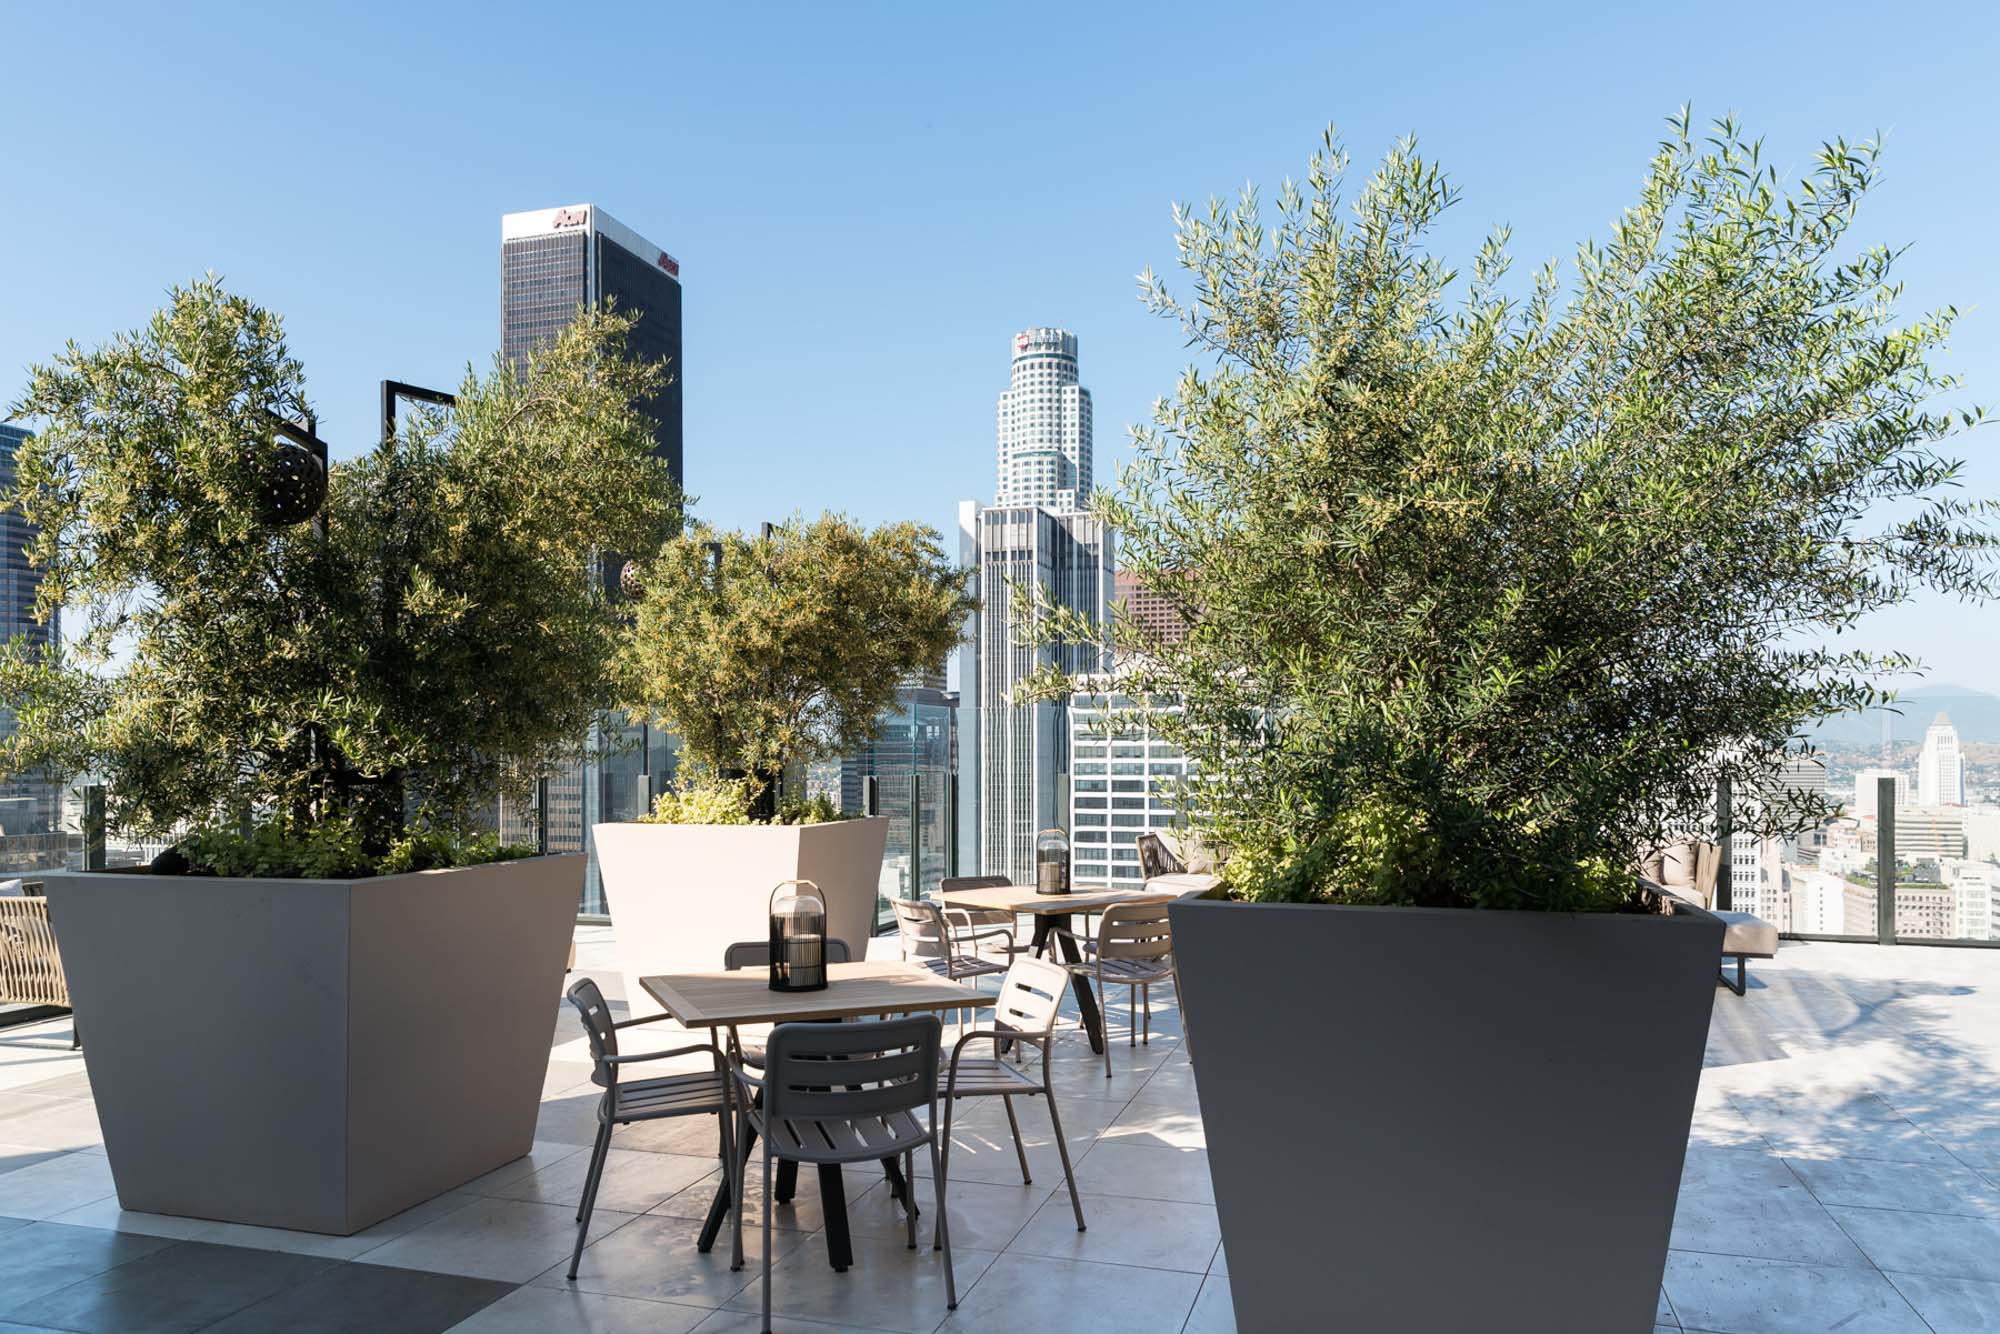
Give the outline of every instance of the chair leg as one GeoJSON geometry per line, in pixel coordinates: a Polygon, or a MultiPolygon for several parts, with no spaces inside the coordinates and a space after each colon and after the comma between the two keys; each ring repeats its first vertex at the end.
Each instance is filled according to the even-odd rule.
{"type": "Polygon", "coordinates": [[[1063,1169],[1077,1224],[1078,1231],[1087,1230],[1071,1163],[1051,1081],[1046,1076],[1043,1094],[1047,1099],[1053,1129],[1063,1169]]]}
{"type": "Polygon", "coordinates": [[[733,1229],[731,1267],[732,1272],[740,1271],[744,1263],[742,1243],[742,1178],[744,1164],[739,1161],[736,1150],[734,1099],[725,1083],[724,1105],[718,1115],[724,1154],[725,1188],[730,1194],[733,1229]]]}
{"type": "Polygon", "coordinates": [[[1143,1000],[1144,1010],[1144,1034],[1143,1039],[1144,1045],[1150,1045],[1150,985],[1149,982],[1140,988],[1143,1000]]]}
{"type": "Polygon", "coordinates": [[[1002,1095],[1002,1102],[1009,1123],[1022,1173],[1024,1185],[1032,1184],[1029,1166],[1026,1156],[1024,1142],[1012,1104],[1013,1100],[1012,1096],[1002,1095]]]}
{"type": "Polygon", "coordinates": [[[767,1148],[763,1158],[763,1206],[762,1229],[762,1334],[772,1334],[771,1260],[772,1248],[772,1215],[771,1184],[773,1168],[772,1156],[767,1148]]]}
{"type": "Polygon", "coordinates": [[[1726,972],[1719,972],[1718,977],[1722,984],[1738,996],[1747,996],[1747,983],[1746,960],[1739,954],[1735,957],[1736,971],[1736,979],[1732,983],[1726,972]]]}
{"type": "Polygon", "coordinates": [[[931,1142],[935,1191],[934,1207],[937,1213],[938,1242],[942,1249],[949,1310],[957,1310],[955,1279],[951,1255],[947,1216],[945,1167],[935,1135],[931,1142]]]}
{"type": "Polygon", "coordinates": [[[942,1138],[942,1152],[933,1144],[934,1178],[934,1204],[939,1216],[934,1222],[933,1250],[941,1249],[943,1242],[942,1218],[943,1175],[948,1168],[952,1129],[955,1109],[955,1099],[947,1095],[943,1100],[945,1116],[942,1138]]]}
{"type": "Polygon", "coordinates": [[[576,1278],[587,1236],[589,1221],[600,1182],[613,1125],[607,1120],[600,1127],[578,1213],[578,1229],[567,1277],[572,1283],[576,1278]]]}
{"type": "Polygon", "coordinates": [[[907,1248],[914,1251],[917,1247],[917,1209],[914,1196],[914,1150],[907,1150],[904,1156],[904,1178],[907,1184],[905,1204],[907,1227],[907,1248]]]}
{"type": "Polygon", "coordinates": [[[1108,985],[1099,977],[1097,986],[1099,1014],[1102,1030],[1105,1076],[1108,1081],[1112,1077],[1111,1056],[1111,1045],[1109,1039],[1108,985]]]}
{"type": "Polygon", "coordinates": [[[1139,1025],[1138,1019],[1139,1001],[1139,987],[1135,985],[1128,985],[1128,1047],[1137,1048],[1139,1025]]]}

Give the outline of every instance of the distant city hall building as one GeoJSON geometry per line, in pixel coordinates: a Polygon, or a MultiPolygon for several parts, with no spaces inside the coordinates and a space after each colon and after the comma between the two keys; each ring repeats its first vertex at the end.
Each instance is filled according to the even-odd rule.
{"type": "MultiPolygon", "coordinates": [[[[519,370],[531,351],[551,343],[581,308],[609,307],[638,317],[626,344],[631,355],[665,364],[666,382],[642,408],[655,422],[655,454],[666,461],[676,483],[684,483],[682,297],[679,262],[667,251],[621,223],[598,205],[588,203],[504,214],[501,223],[501,347],[503,356],[519,370]]],[[[664,739],[612,715],[593,730],[586,763],[549,778],[547,823],[550,851],[587,851],[591,825],[638,815],[652,789],[651,778],[670,762],[664,739]]],[[[498,817],[502,838],[530,842],[535,836],[533,813],[504,803],[498,817]]],[[[590,914],[605,911],[594,855],[588,865],[582,909],[590,914]]],[[[606,562],[605,578],[615,578],[613,557],[606,562]]]]}

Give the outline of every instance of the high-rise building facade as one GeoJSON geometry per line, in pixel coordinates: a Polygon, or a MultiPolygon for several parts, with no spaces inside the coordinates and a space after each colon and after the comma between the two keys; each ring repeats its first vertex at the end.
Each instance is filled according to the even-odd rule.
{"type": "MultiPolygon", "coordinates": [[[[682,299],[679,261],[592,203],[504,214],[501,229],[501,344],[503,356],[520,368],[531,351],[552,341],[581,309],[609,306],[638,318],[628,338],[628,352],[640,358],[665,363],[666,383],[643,408],[655,421],[655,453],[667,462],[676,483],[684,481],[682,299]]],[[[671,764],[671,748],[650,729],[607,716],[587,740],[586,761],[549,779],[546,818],[551,851],[588,851],[590,826],[608,820],[633,818],[642,811],[654,777],[671,764]]],[[[503,806],[499,816],[503,839],[532,839],[534,813],[503,806]]],[[[587,867],[583,911],[601,914],[605,907],[594,856],[587,867]]]]}
{"type": "Polygon", "coordinates": [[[1910,805],[1909,781],[1907,774],[1892,769],[1875,767],[1860,770],[1855,776],[1853,808],[1847,813],[1863,819],[1874,819],[1878,812],[1879,789],[1878,780],[1885,777],[1893,779],[1893,794],[1898,811],[1910,805]]]}
{"type": "MultiPolygon", "coordinates": [[[[60,824],[61,786],[47,775],[23,775],[0,782],[0,868],[11,870],[36,869],[50,864],[60,824]]],[[[28,644],[45,649],[58,639],[56,618],[43,624],[35,616],[41,574],[29,564],[26,549],[35,532],[16,510],[0,511],[0,639],[23,638],[28,644]]],[[[16,479],[16,452],[30,438],[27,430],[0,423],[0,491],[12,490],[16,479]]],[[[12,712],[0,707],[0,728],[10,735],[15,724],[12,712]]]]}
{"type": "Polygon", "coordinates": [[[1058,513],[1074,513],[1087,507],[1093,484],[1092,407],[1090,393],[1079,383],[1077,337],[1059,328],[1037,327],[1015,335],[1009,388],[998,397],[998,487],[994,501],[1000,506],[1035,506],[1058,513]]]}
{"type": "MultiPolygon", "coordinates": [[[[1069,826],[1074,880],[1077,884],[1137,889],[1144,885],[1136,844],[1139,835],[1174,829],[1175,813],[1169,798],[1175,786],[1188,778],[1188,760],[1179,746],[1156,735],[1152,723],[1132,715],[1135,701],[1119,693],[1114,675],[1088,683],[1094,688],[1074,692],[1069,701],[1072,766],[1069,826]]],[[[1151,713],[1173,712],[1175,706],[1156,702],[1151,713]]]]}
{"type": "Polygon", "coordinates": [[[1963,767],[1959,736],[1946,713],[1940,711],[1927,730],[1918,763],[1918,803],[1925,806],[1959,806],[1965,803],[1963,767]]]}
{"type": "Polygon", "coordinates": [[[1114,534],[1085,511],[1092,485],[1090,397],[1078,380],[1076,336],[1057,328],[1037,327],[1013,337],[1009,388],[1000,396],[996,504],[961,503],[959,520],[962,562],[976,568],[980,609],[970,619],[959,657],[959,694],[969,714],[961,730],[960,870],[1032,880],[1035,834],[1069,820],[1070,740],[1066,700],[1026,703],[1014,700],[1015,688],[1038,667],[1053,665],[1070,675],[1103,670],[1107,665],[1102,642],[1021,642],[1021,598],[1072,609],[1100,627],[1108,620],[1115,562],[1114,534]]]}
{"type": "Polygon", "coordinates": [[[1187,633],[1187,626],[1177,609],[1163,596],[1142,584],[1136,574],[1120,570],[1115,575],[1114,602],[1132,622],[1137,624],[1151,639],[1170,644],[1179,642],[1187,633]]]}
{"type": "Polygon", "coordinates": [[[958,698],[935,678],[910,681],[898,690],[895,703],[879,717],[874,739],[856,751],[815,767],[808,779],[808,792],[829,797],[845,814],[879,814],[888,820],[877,910],[877,929],[892,929],[894,918],[889,899],[916,897],[938,889],[941,879],[955,873],[953,832],[957,747],[958,698]],[[873,779],[874,801],[871,809],[868,788],[873,779]]]}

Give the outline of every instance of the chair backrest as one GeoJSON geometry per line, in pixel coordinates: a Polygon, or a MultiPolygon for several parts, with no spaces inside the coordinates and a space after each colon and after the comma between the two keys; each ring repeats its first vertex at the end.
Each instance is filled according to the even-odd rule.
{"type": "Polygon", "coordinates": [[[1009,1031],[1045,1036],[1052,1032],[1063,994],[1070,984],[1070,975],[1066,969],[1049,960],[1024,955],[1016,957],[1003,978],[994,1011],[995,1026],[1009,1031]]]}
{"type": "Polygon", "coordinates": [[[1098,937],[1098,954],[1101,959],[1163,960],[1172,954],[1172,940],[1167,903],[1154,904],[1119,904],[1106,909],[1101,920],[1098,937]]]}
{"type": "Polygon", "coordinates": [[[951,892],[960,890],[990,888],[1006,888],[1012,885],[1011,878],[1005,875],[979,875],[973,876],[944,877],[939,884],[940,892],[951,892]]]}
{"type": "Polygon", "coordinates": [[[890,899],[896,916],[904,958],[944,958],[950,955],[950,936],[940,905],[928,900],[890,899]]]}
{"type": "Polygon", "coordinates": [[[571,984],[565,997],[577,1009],[585,1028],[594,1064],[592,1081],[607,1088],[616,1082],[616,1067],[607,1063],[605,1057],[618,1055],[616,1031],[609,1007],[596,983],[586,976],[571,984]]]}
{"type": "MultiPolygon", "coordinates": [[[[735,942],[726,948],[723,966],[726,970],[738,970],[747,968],[768,967],[770,962],[769,940],[735,942]]],[[[852,954],[849,946],[843,939],[828,937],[825,942],[825,961],[830,964],[851,962],[852,954]]]]}
{"type": "Polygon", "coordinates": [[[1170,851],[1161,837],[1155,833],[1144,833],[1135,840],[1142,877],[1149,880],[1157,876],[1184,871],[1184,867],[1179,858],[1170,851]]]}
{"type": "Polygon", "coordinates": [[[858,1120],[935,1105],[942,1022],[933,1013],[899,1019],[852,1024],[783,1023],[772,1029],[765,1047],[764,1113],[769,1118],[780,1120],[858,1120]]]}

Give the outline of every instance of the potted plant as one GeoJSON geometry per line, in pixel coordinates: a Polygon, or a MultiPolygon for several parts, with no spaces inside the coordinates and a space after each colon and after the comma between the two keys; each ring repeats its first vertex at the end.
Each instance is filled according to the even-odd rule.
{"type": "Polygon", "coordinates": [[[101,778],[113,828],[177,841],[150,869],[48,875],[47,887],[119,1199],[125,1208],[347,1235],[519,1156],[530,1147],[555,1004],[581,887],[582,859],[501,846],[490,831],[495,799],[572,757],[608,692],[617,613],[587,577],[599,549],[656,542],[675,522],[677,495],[637,403],[664,373],[624,356],[625,319],[586,314],[525,367],[465,378],[451,414],[420,410],[376,450],[326,469],[278,318],[208,279],[178,291],[145,328],[37,368],[18,411],[42,424],[20,451],[12,503],[34,526],[42,613],[63,612],[63,652],[44,656],[18,641],[0,654],[0,690],[18,722],[0,761],[101,778]]]}
{"type": "Polygon", "coordinates": [[[634,611],[618,661],[625,704],[678,734],[683,760],[676,787],[660,795],[650,819],[594,826],[595,847],[633,1013],[656,1009],[637,981],[643,975],[718,968],[727,944],[764,935],[768,895],[781,880],[811,879],[827,905],[829,934],[860,948],[874,928],[887,820],[841,818],[829,803],[803,801],[796,778],[806,765],[854,750],[873,738],[880,716],[911,674],[941,672],[971,605],[968,574],[947,563],[936,531],[910,522],[865,530],[840,515],[770,526],[756,538],[694,525],[627,570],[634,611]]]}
{"type": "Polygon", "coordinates": [[[1144,291],[1213,361],[1184,375],[1099,514],[1120,532],[1124,566],[1181,614],[1182,636],[1116,619],[1123,693],[1191,757],[1181,812],[1230,855],[1221,888],[1170,910],[1190,1045],[1239,1328],[1648,1330],[1654,1317],[1717,978],[1721,925],[1636,879],[1643,854],[1708,826],[1722,777],[1742,796],[1735,831],[1751,838],[1825,814],[1822,798],[1771,799],[1777,775],[1812,720],[1876,702],[1879,661],[1830,642],[1858,617],[1925,588],[1983,597],[1993,582],[1987,505],[1951,495],[1958,469],[1933,446],[1975,419],[1925,406],[1948,382],[1928,366],[1952,316],[1893,322],[1892,252],[1839,245],[1876,168],[1873,145],[1829,144],[1804,187],[1787,193],[1732,123],[1699,138],[1680,117],[1653,158],[1638,203],[1564,275],[1552,263],[1510,295],[1502,232],[1482,247],[1463,284],[1430,246],[1455,191],[1407,142],[1346,202],[1333,138],[1267,226],[1256,199],[1178,212],[1180,257],[1197,294],[1181,304],[1148,274],[1144,291]]]}

